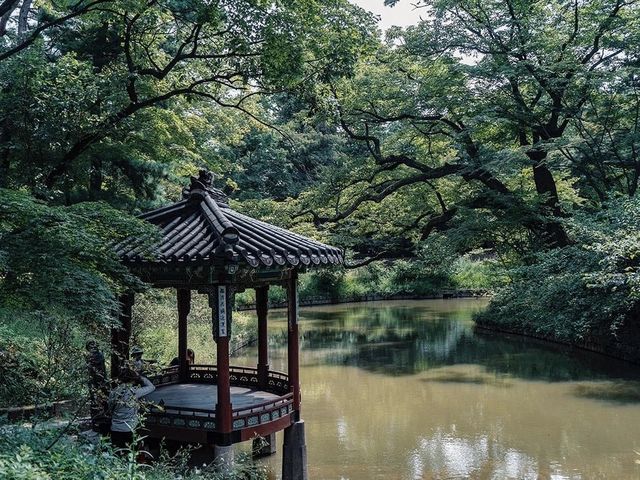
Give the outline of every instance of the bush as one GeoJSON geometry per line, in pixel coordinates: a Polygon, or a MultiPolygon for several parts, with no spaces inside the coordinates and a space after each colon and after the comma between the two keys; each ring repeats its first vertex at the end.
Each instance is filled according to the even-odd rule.
{"type": "Polygon", "coordinates": [[[9,315],[6,311],[0,309],[0,406],[12,406],[30,404],[38,404],[85,395],[86,367],[84,356],[85,330],[71,319],[61,315],[25,314],[17,317],[13,314],[9,315]]]}
{"type": "Polygon", "coordinates": [[[496,259],[489,255],[478,255],[479,259],[471,255],[465,255],[458,258],[454,263],[451,278],[452,282],[456,287],[461,289],[492,290],[506,283],[507,279],[504,274],[503,267],[498,263],[496,259]]]}
{"type": "Polygon", "coordinates": [[[477,319],[480,323],[502,325],[528,332],[568,341],[584,340],[590,333],[603,327],[610,332],[624,317],[624,297],[611,291],[608,296],[588,287],[585,278],[586,273],[598,268],[600,259],[581,247],[572,246],[562,249],[558,249],[539,255],[533,265],[521,267],[510,271],[514,282],[498,291],[492,300],[487,310],[479,314],[477,319]]]}
{"type": "Polygon", "coordinates": [[[173,458],[165,454],[151,465],[143,465],[136,463],[137,451],[126,451],[124,455],[117,455],[113,448],[106,442],[95,445],[84,441],[76,435],[64,435],[60,437],[56,430],[36,430],[14,426],[0,427],[0,478],[8,480],[81,480],[92,479],[115,480],[173,480],[177,479],[188,480],[196,479],[207,480],[257,480],[266,478],[265,468],[254,464],[245,456],[239,457],[232,472],[225,474],[216,471],[212,466],[200,468],[191,468],[187,467],[188,451],[183,451],[173,458]]]}
{"type": "Polygon", "coordinates": [[[637,229],[637,219],[640,214],[640,202],[632,199],[609,204],[602,213],[594,217],[577,217],[569,226],[576,241],[574,245],[541,253],[530,259],[530,264],[509,271],[512,282],[500,290],[493,298],[487,310],[479,314],[476,319],[480,324],[499,326],[570,342],[595,342],[602,345],[626,344],[634,349],[639,350],[637,316],[640,304],[640,234],[637,229]]]}

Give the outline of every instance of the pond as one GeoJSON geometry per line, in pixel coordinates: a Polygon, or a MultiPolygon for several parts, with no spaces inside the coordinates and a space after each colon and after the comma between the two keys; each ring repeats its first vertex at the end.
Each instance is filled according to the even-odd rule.
{"type": "MultiPolygon", "coordinates": [[[[300,313],[301,347],[302,416],[305,421],[310,479],[382,479],[640,479],[640,421],[640,376],[636,367],[598,355],[564,349],[521,337],[474,333],[472,314],[487,305],[484,299],[376,302],[305,308],[300,313]]],[[[270,314],[270,356],[272,369],[286,371],[286,321],[283,311],[270,314]]],[[[278,454],[266,460],[273,471],[273,478],[279,478],[282,438],[278,435],[278,454]]],[[[252,365],[258,353],[250,348],[232,363],[252,365]]]]}

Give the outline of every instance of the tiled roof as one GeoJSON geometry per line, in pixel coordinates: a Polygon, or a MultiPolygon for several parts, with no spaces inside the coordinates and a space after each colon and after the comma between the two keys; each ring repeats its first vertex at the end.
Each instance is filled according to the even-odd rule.
{"type": "Polygon", "coordinates": [[[177,263],[181,264],[211,262],[221,259],[256,268],[264,267],[319,266],[327,264],[342,264],[343,255],[341,250],[284,229],[249,217],[233,210],[228,206],[225,195],[219,190],[212,187],[212,174],[202,170],[198,178],[192,177],[191,185],[183,191],[183,201],[145,213],[141,218],[157,226],[161,232],[161,241],[150,247],[138,239],[130,238],[116,246],[117,253],[125,263],[177,263]]]}

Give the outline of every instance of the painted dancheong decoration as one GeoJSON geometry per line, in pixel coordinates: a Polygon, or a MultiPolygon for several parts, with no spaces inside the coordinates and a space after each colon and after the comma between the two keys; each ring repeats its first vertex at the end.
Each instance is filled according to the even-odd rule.
{"type": "MultiPolygon", "coordinates": [[[[146,418],[145,433],[151,438],[210,445],[221,459],[229,459],[232,444],[262,437],[267,441],[261,452],[267,454],[275,452],[275,432],[285,429],[283,452],[283,480],[307,478],[304,423],[301,419],[299,368],[298,299],[297,284],[298,274],[308,269],[339,265],[343,263],[343,253],[340,249],[249,217],[231,209],[227,198],[221,190],[213,187],[213,174],[202,170],[183,191],[183,200],[139,216],[158,228],[159,236],[152,239],[129,238],[114,247],[122,262],[135,274],[155,288],[176,288],[178,304],[178,366],[168,368],[151,378],[157,388],[149,400],[164,404],[163,409],[152,410],[146,418]],[[230,366],[229,361],[229,338],[232,332],[231,315],[234,294],[249,288],[256,289],[256,308],[258,319],[258,359],[256,368],[230,366]],[[216,365],[187,365],[187,331],[192,292],[208,295],[212,314],[212,330],[217,352],[216,365]],[[268,290],[272,284],[286,287],[288,302],[288,373],[269,370],[267,340],[268,290]],[[234,396],[234,390],[247,388],[256,395],[234,396]]],[[[120,363],[129,356],[131,322],[134,294],[129,292],[121,297],[121,327],[112,331],[112,376],[117,373],[120,363]]]]}

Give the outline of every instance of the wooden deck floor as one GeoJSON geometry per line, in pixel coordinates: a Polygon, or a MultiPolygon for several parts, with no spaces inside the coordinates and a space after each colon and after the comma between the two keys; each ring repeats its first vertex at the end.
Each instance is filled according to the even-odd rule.
{"type": "MultiPolygon", "coordinates": [[[[193,408],[214,410],[217,402],[217,390],[216,385],[200,384],[175,384],[159,387],[153,392],[144,397],[147,400],[157,402],[164,401],[165,405],[186,408],[193,408]]],[[[279,396],[272,393],[250,389],[243,387],[237,387],[231,386],[231,401],[234,409],[240,408],[244,408],[259,404],[269,400],[277,399],[279,396]]]]}

